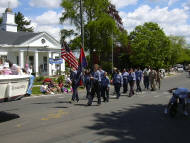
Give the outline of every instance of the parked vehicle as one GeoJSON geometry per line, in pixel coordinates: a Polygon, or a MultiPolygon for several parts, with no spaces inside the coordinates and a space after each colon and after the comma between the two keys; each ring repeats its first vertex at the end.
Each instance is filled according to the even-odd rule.
{"type": "Polygon", "coordinates": [[[165,69],[160,69],[161,77],[164,78],[165,76],[165,71],[166,73],[165,69]]]}
{"type": "Polygon", "coordinates": [[[178,65],[177,63],[176,68],[178,72],[183,72],[184,70],[184,69],[183,65],[179,64],[178,65]]]}

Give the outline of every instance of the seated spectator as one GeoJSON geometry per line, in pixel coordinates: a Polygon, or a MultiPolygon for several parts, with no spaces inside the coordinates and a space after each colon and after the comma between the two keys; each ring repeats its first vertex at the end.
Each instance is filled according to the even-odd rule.
{"type": "Polygon", "coordinates": [[[47,85],[46,86],[44,81],[40,87],[40,92],[42,92],[44,94],[53,94],[55,93],[51,92],[47,85]]]}
{"type": "Polygon", "coordinates": [[[61,90],[61,92],[64,92],[64,87],[65,89],[63,82],[64,81],[59,81],[58,85],[61,90]]]}
{"type": "Polygon", "coordinates": [[[23,68],[22,71],[23,76],[24,75],[28,75],[27,71],[25,71],[27,70],[23,68]]]}
{"type": "Polygon", "coordinates": [[[53,83],[55,82],[52,81],[48,84],[48,88],[53,92],[61,92],[61,88],[57,85],[53,83]]]}
{"type": "Polygon", "coordinates": [[[19,70],[17,65],[15,64],[13,64],[10,68],[13,76],[14,75],[18,75],[19,74],[19,70]]]}
{"type": "Polygon", "coordinates": [[[3,75],[10,75],[12,73],[10,69],[9,68],[9,63],[5,62],[3,66],[3,69],[1,71],[3,75]]]}

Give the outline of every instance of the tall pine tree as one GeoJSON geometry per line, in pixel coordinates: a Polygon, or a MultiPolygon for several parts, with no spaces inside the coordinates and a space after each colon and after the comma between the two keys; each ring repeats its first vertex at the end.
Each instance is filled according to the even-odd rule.
{"type": "Polygon", "coordinates": [[[15,13],[15,20],[16,24],[18,24],[17,30],[20,31],[29,32],[33,32],[33,27],[28,27],[31,23],[31,21],[26,20],[24,16],[21,12],[17,12],[19,13],[15,13]]]}

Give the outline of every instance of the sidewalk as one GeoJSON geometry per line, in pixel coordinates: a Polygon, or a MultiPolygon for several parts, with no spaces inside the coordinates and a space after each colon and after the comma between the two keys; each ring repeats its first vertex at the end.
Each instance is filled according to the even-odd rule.
{"type": "Polygon", "coordinates": [[[167,72],[164,78],[166,78],[176,76],[180,75],[182,73],[176,72],[169,72],[168,74],[167,72]]]}

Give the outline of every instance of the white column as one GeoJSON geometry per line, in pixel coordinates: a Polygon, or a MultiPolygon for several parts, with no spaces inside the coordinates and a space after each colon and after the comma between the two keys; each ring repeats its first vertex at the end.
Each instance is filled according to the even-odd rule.
{"type": "MultiPolygon", "coordinates": [[[[53,70],[52,75],[55,75],[57,71],[56,70],[56,64],[52,64],[52,72],[53,70]]],[[[52,53],[52,58],[55,59],[56,55],[56,53],[52,53]]]]}
{"type": "Polygon", "coordinates": [[[65,72],[65,60],[63,58],[63,63],[61,65],[61,72],[65,72]]]}
{"type": "Polygon", "coordinates": [[[47,62],[48,68],[48,75],[51,76],[52,76],[52,66],[49,62],[49,58],[52,58],[52,54],[50,50],[48,53],[48,62],[47,60],[48,64],[47,62]]]}
{"type": "Polygon", "coordinates": [[[20,51],[19,54],[19,66],[22,68],[24,68],[24,51],[20,51]]]}
{"type": "Polygon", "coordinates": [[[39,73],[39,60],[38,51],[35,51],[34,60],[34,71],[36,74],[37,77],[39,73]]]}

